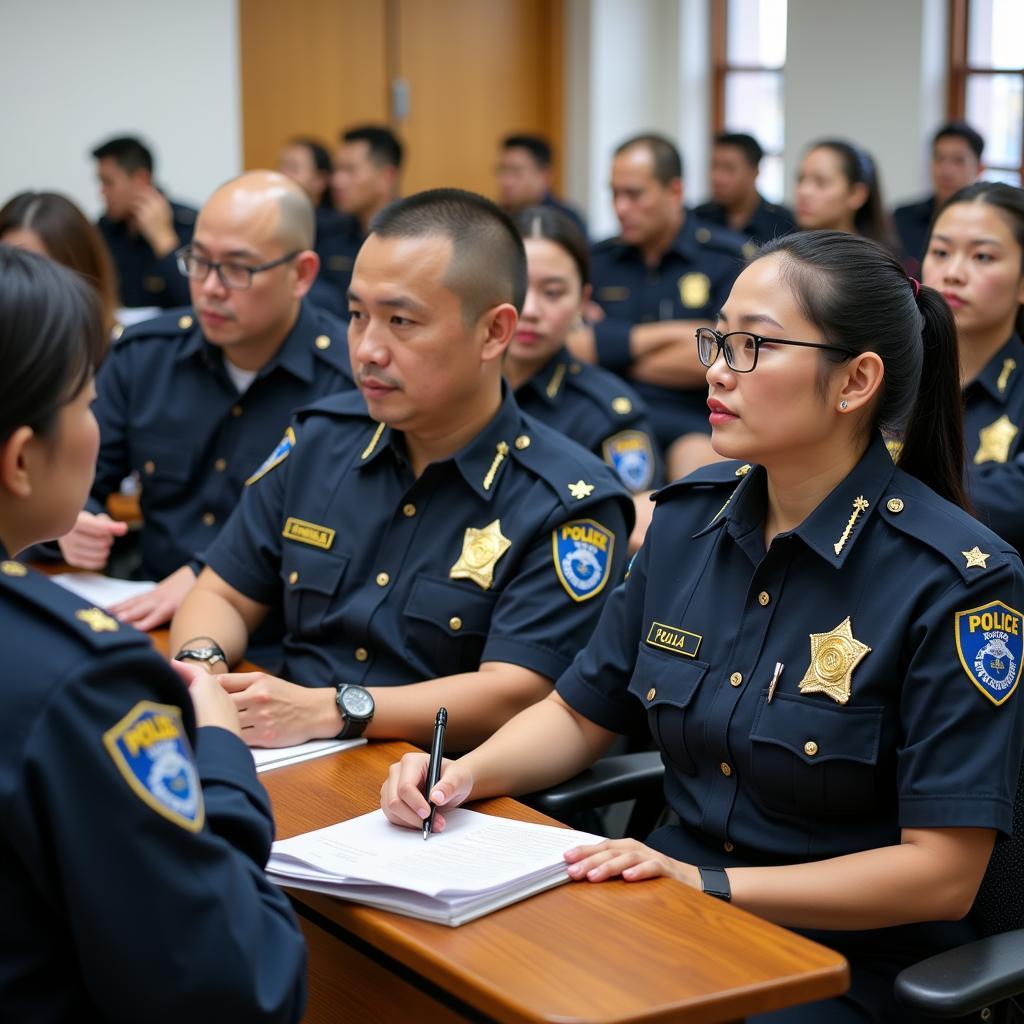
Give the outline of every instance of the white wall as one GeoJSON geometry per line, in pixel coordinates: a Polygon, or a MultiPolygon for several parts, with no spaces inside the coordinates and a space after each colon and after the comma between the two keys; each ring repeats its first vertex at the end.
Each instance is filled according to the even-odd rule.
{"type": "Polygon", "coordinates": [[[4,149],[0,165],[0,202],[25,189],[59,190],[74,199],[92,217],[102,209],[89,152],[97,143],[114,134],[138,134],[153,146],[158,181],[175,198],[200,205],[217,184],[241,171],[241,128],[236,0],[178,0],[172,5],[159,0],[0,0],[0,32],[4,42],[0,70],[0,135],[4,149]]]}

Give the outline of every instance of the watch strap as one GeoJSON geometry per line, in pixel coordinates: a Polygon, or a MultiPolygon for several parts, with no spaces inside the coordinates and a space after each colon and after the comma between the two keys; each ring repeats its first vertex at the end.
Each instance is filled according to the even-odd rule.
{"type": "Polygon", "coordinates": [[[698,869],[700,877],[702,892],[726,902],[731,902],[731,886],[725,869],[718,867],[708,867],[700,866],[698,869]]]}

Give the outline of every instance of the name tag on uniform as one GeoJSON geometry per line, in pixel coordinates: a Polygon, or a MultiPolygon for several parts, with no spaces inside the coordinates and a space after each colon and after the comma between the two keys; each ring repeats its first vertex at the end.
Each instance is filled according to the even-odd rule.
{"type": "Polygon", "coordinates": [[[680,628],[657,622],[652,622],[645,642],[652,646],[667,650],[673,653],[692,658],[696,657],[702,640],[702,636],[680,628]]]}
{"type": "Polygon", "coordinates": [[[285,538],[315,547],[324,550],[330,550],[337,532],[333,529],[289,516],[285,523],[282,534],[285,538]]]}
{"type": "Polygon", "coordinates": [[[623,286],[607,286],[597,290],[596,298],[598,302],[613,302],[624,301],[629,298],[630,292],[630,288],[623,286]]]}

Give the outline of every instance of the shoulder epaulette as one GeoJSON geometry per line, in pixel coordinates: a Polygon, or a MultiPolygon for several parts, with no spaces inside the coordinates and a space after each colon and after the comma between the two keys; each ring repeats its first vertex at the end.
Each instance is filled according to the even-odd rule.
{"type": "Polygon", "coordinates": [[[707,222],[702,222],[693,235],[697,243],[703,247],[720,251],[730,255],[747,257],[752,250],[756,252],[756,245],[751,250],[749,240],[744,236],[727,228],[707,222]]]}
{"type": "Polygon", "coordinates": [[[160,315],[125,328],[118,341],[118,348],[132,341],[138,341],[155,338],[180,337],[190,332],[199,325],[192,308],[187,306],[167,311],[160,315]]]}
{"type": "Polygon", "coordinates": [[[631,388],[623,384],[622,380],[616,375],[599,367],[574,363],[570,365],[570,372],[566,379],[567,385],[575,388],[594,400],[606,414],[612,423],[619,422],[625,425],[635,421],[645,413],[646,409],[642,401],[631,388]],[[580,367],[577,371],[573,373],[573,367],[580,367]]]}
{"type": "Polygon", "coordinates": [[[347,339],[347,326],[342,319],[319,307],[313,307],[317,333],[313,340],[314,351],[318,358],[344,373],[347,378],[352,379],[351,367],[347,339]]]}
{"type": "Polygon", "coordinates": [[[295,416],[300,422],[313,417],[322,416],[371,420],[365,401],[361,393],[357,390],[349,390],[335,393],[304,406],[295,411],[295,416]]]}
{"type": "Polygon", "coordinates": [[[591,246],[591,252],[595,254],[607,252],[616,249],[622,245],[621,239],[617,236],[614,236],[595,243],[591,246]]]}
{"type": "Polygon", "coordinates": [[[681,492],[697,488],[711,489],[718,487],[734,486],[751,471],[753,465],[734,460],[716,462],[701,467],[686,476],[667,485],[654,493],[653,500],[661,501],[681,492]]]}

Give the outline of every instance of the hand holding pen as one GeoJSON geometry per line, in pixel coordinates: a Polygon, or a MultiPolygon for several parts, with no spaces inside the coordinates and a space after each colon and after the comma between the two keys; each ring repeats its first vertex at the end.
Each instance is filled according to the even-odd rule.
{"type": "Polygon", "coordinates": [[[442,706],[437,712],[432,740],[426,779],[425,794],[430,804],[430,812],[427,818],[423,820],[423,839],[426,840],[433,828],[436,807],[429,799],[430,794],[440,778],[443,757],[444,737],[447,720],[447,710],[442,706]]]}

